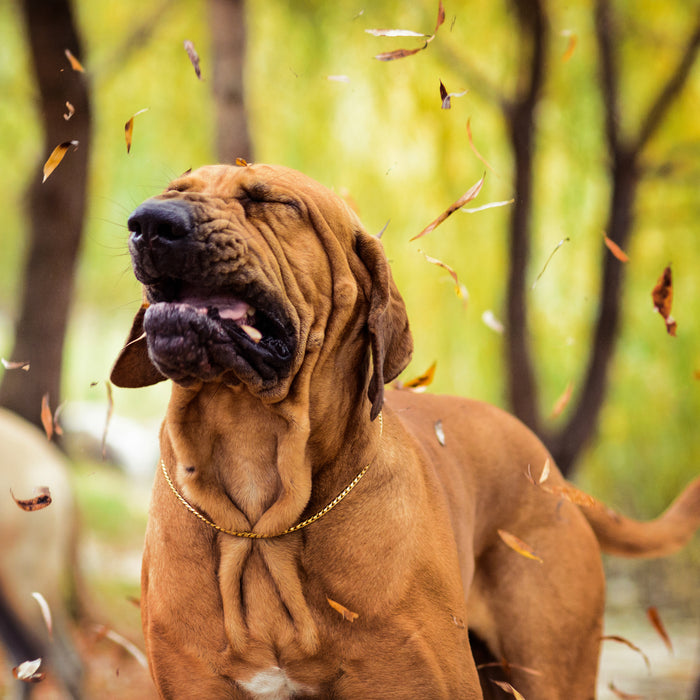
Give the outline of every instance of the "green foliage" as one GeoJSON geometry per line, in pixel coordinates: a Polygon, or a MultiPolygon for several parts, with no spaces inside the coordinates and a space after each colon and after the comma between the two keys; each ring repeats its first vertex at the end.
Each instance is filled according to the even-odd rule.
{"type": "MultiPolygon", "coordinates": [[[[478,180],[486,168],[470,149],[465,126],[470,118],[474,144],[494,168],[474,205],[512,198],[512,163],[501,114],[487,86],[509,94],[516,82],[518,37],[508,3],[446,3],[447,20],[430,46],[415,56],[383,64],[372,57],[381,51],[421,45],[418,39],[370,37],[366,28],[397,28],[433,32],[438,2],[407,3],[385,0],[360,11],[354,2],[249,2],[247,96],[257,160],[283,163],[304,171],[353,200],[368,230],[376,233],[389,221],[383,240],[411,316],[417,351],[406,376],[421,374],[435,359],[438,363],[433,390],[475,396],[503,405],[502,338],[480,320],[486,309],[503,319],[508,207],[471,214],[457,212],[420,242],[407,242],[478,180]],[[465,310],[446,271],[426,262],[418,248],[452,266],[471,294],[465,310]],[[440,110],[439,80],[452,92],[471,91],[440,110]],[[328,79],[347,75],[347,83],[328,79]]],[[[66,399],[96,396],[89,383],[105,379],[139,301],[139,291],[129,272],[124,224],[130,210],[180,172],[214,160],[211,71],[205,1],[168,2],[148,38],[122,55],[118,49],[149,10],[133,0],[108,5],[80,0],[76,5],[88,52],[82,58],[93,85],[96,133],[92,155],[91,205],[78,281],[75,320],[69,337],[65,384],[66,399]],[[197,80],[181,44],[192,39],[202,59],[203,82],[197,80]],[[127,156],[123,135],[124,121],[145,106],[149,111],[136,117],[132,153],[127,156]]],[[[645,515],[658,511],[700,464],[700,442],[693,435],[700,409],[700,382],[692,378],[700,366],[698,247],[700,125],[696,118],[700,71],[695,67],[693,79],[650,145],[647,160],[651,170],[640,191],[624,297],[622,335],[598,438],[585,455],[582,474],[594,493],[645,515]],[[667,263],[673,265],[678,338],[669,338],[651,305],[650,291],[667,263]]],[[[561,6],[550,2],[552,39],[546,90],[538,115],[533,254],[529,297],[532,339],[537,357],[544,407],[552,406],[570,380],[576,389],[583,373],[596,308],[609,191],[591,3],[578,0],[561,6]],[[556,245],[565,238],[541,278],[536,280],[556,245]],[[572,54],[564,60],[572,32],[577,40],[572,54]]],[[[15,9],[0,4],[0,83],[7,106],[0,117],[5,221],[0,237],[4,253],[0,261],[0,332],[6,331],[17,300],[18,268],[25,231],[21,210],[22,192],[37,163],[45,159],[33,111],[32,79],[15,9]]],[[[693,11],[685,2],[616,4],[623,32],[623,124],[632,131],[683,47],[693,11]]],[[[157,387],[151,393],[117,391],[117,410],[134,414],[162,411],[163,392],[157,387]]],[[[68,68],[59,55],[56,69],[68,68]]]]}

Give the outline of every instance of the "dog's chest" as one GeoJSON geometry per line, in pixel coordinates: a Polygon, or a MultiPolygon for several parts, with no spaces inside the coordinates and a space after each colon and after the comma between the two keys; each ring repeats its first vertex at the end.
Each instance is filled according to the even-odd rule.
{"type": "Polygon", "coordinates": [[[314,689],[292,680],[284,670],[276,666],[272,666],[255,674],[248,681],[238,681],[239,685],[259,700],[285,700],[301,694],[308,696],[317,694],[314,689]]]}

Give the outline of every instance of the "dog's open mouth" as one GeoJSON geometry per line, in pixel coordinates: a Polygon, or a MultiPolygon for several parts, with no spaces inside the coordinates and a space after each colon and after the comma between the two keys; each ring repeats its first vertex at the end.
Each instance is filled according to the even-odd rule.
{"type": "Polygon", "coordinates": [[[163,279],[146,287],[151,304],[143,321],[151,358],[162,373],[176,381],[183,383],[198,379],[207,381],[222,377],[226,382],[232,378],[223,376],[231,372],[239,379],[249,384],[268,386],[289,373],[296,335],[293,322],[285,312],[282,304],[276,302],[267,295],[248,286],[240,291],[232,289],[215,289],[177,279],[163,279]]]}

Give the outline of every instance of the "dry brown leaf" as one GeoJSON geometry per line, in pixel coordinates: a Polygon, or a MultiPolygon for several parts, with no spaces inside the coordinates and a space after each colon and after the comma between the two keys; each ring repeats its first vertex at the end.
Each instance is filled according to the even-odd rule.
{"type": "Polygon", "coordinates": [[[23,370],[27,372],[30,370],[30,362],[15,361],[11,361],[1,358],[0,361],[6,370],[12,370],[19,369],[23,370]]]}
{"type": "Polygon", "coordinates": [[[523,557],[543,563],[543,560],[538,556],[537,556],[532,547],[516,536],[502,529],[498,529],[497,532],[505,544],[523,557]]]}
{"type": "Polygon", "coordinates": [[[70,118],[74,115],[75,111],[75,109],[73,105],[69,101],[65,101],[67,102],[65,103],[67,111],[63,116],[66,121],[70,120],[70,118]]]}
{"type": "Polygon", "coordinates": [[[656,607],[652,606],[647,609],[646,613],[649,620],[663,641],[670,653],[673,654],[673,646],[670,638],[661,619],[660,615],[656,607]]]}
{"type": "Polygon", "coordinates": [[[492,682],[506,692],[514,696],[518,700],[525,700],[524,696],[517,691],[510,683],[500,681],[492,680],[492,682]]]}
{"type": "Polygon", "coordinates": [[[655,308],[661,315],[665,322],[667,331],[671,336],[676,336],[677,322],[671,317],[671,309],[673,297],[672,275],[670,266],[667,265],[652,292],[653,303],[655,308]]]}
{"type": "Polygon", "coordinates": [[[495,169],[491,165],[480,153],[474,144],[470,124],[470,119],[468,119],[466,126],[469,144],[472,150],[479,160],[489,169],[496,174],[495,169]]]}
{"type": "Polygon", "coordinates": [[[69,49],[65,49],[65,54],[70,64],[72,69],[77,72],[84,72],[84,68],[78,60],[72,53],[69,49]]]}
{"type": "Polygon", "coordinates": [[[617,635],[606,635],[601,638],[603,642],[604,641],[612,641],[623,644],[627,646],[631,649],[639,654],[643,659],[648,669],[651,670],[650,662],[647,656],[641,649],[631,642],[625,638],[621,636],[617,635]]]}
{"type": "Polygon", "coordinates": [[[43,170],[43,181],[44,183],[51,174],[61,162],[71,146],[76,150],[80,142],[76,140],[71,140],[60,144],[54,149],[44,165],[43,170]]]}
{"type": "Polygon", "coordinates": [[[128,154],[131,148],[133,131],[134,119],[137,116],[149,110],[145,108],[138,111],[133,115],[129,119],[125,124],[125,136],[127,151],[128,154]]]}
{"type": "Polygon", "coordinates": [[[198,79],[202,80],[200,64],[200,59],[198,54],[194,47],[193,41],[188,40],[184,40],[184,48],[187,53],[190,60],[192,64],[198,79]]]}
{"type": "Polygon", "coordinates": [[[443,420],[439,419],[435,421],[434,428],[436,436],[440,445],[444,447],[446,443],[445,442],[445,435],[442,421],[443,420]]]}
{"type": "Polygon", "coordinates": [[[617,259],[624,263],[629,262],[629,258],[627,254],[611,239],[604,233],[604,241],[606,246],[617,259]]]}
{"type": "Polygon", "coordinates": [[[30,661],[25,661],[12,669],[13,675],[15,679],[30,683],[35,683],[40,682],[45,679],[46,674],[38,670],[42,662],[41,658],[30,661]]]}
{"type": "Polygon", "coordinates": [[[49,394],[47,393],[42,396],[41,409],[41,415],[40,413],[41,421],[43,426],[48,440],[50,441],[54,433],[54,425],[53,416],[49,404],[49,394]]]}
{"type": "Polygon", "coordinates": [[[441,108],[446,110],[451,108],[451,99],[453,98],[460,97],[465,95],[470,91],[466,90],[456,93],[450,93],[449,94],[442,81],[440,81],[440,86],[441,108]]]}
{"type": "Polygon", "coordinates": [[[328,604],[337,612],[341,614],[344,619],[350,622],[354,622],[359,616],[358,614],[349,610],[341,604],[327,597],[328,604]]]}
{"type": "Polygon", "coordinates": [[[405,30],[389,30],[373,29],[365,30],[367,33],[383,37],[404,37],[408,36],[415,37],[426,37],[423,46],[413,49],[399,49],[375,55],[375,59],[382,61],[389,61],[406,57],[413,55],[427,48],[429,44],[435,37],[439,28],[445,22],[445,12],[442,1],[440,0],[436,25],[433,34],[429,35],[422,34],[405,30]]]}
{"type": "Polygon", "coordinates": [[[402,383],[400,388],[409,389],[413,389],[425,387],[431,384],[434,378],[436,367],[436,361],[424,373],[415,378],[402,383]]]}
{"type": "Polygon", "coordinates": [[[469,299],[469,294],[465,285],[460,282],[454,269],[445,263],[438,259],[430,256],[420,249],[417,251],[424,255],[425,259],[430,263],[438,266],[447,271],[451,276],[455,283],[455,293],[463,302],[466,305],[469,299]]]}
{"type": "Polygon", "coordinates": [[[17,499],[12,491],[10,490],[11,495],[16,504],[23,510],[27,512],[31,512],[43,509],[50,505],[52,500],[49,487],[45,486],[35,487],[33,491],[33,497],[29,499],[17,499]]]}
{"type": "Polygon", "coordinates": [[[452,214],[478,195],[484,183],[485,175],[476,183],[445,211],[441,214],[418,234],[409,240],[413,241],[429,233],[433,230],[452,214]]]}
{"type": "Polygon", "coordinates": [[[49,639],[52,639],[53,631],[52,615],[48,603],[42,594],[38,592],[32,592],[32,596],[37,602],[39,606],[45,623],[47,628],[49,639]]]}
{"type": "Polygon", "coordinates": [[[553,419],[559,417],[563,412],[570,401],[573,391],[573,382],[569,381],[564,391],[556,401],[550,414],[550,418],[553,419]]]}

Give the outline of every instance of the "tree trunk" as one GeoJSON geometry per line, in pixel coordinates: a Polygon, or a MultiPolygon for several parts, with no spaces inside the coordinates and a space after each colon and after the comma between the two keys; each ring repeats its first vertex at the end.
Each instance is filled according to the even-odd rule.
{"type": "Polygon", "coordinates": [[[75,270],[81,238],[86,203],[91,121],[87,82],[84,74],[73,70],[64,54],[67,48],[80,61],[82,50],[69,0],[23,0],[22,10],[38,87],[38,109],[44,133],[41,161],[27,193],[26,207],[30,223],[29,242],[22,284],[20,307],[11,359],[31,362],[30,372],[6,371],[0,389],[0,403],[36,425],[40,425],[41,397],[48,392],[53,407],[59,402],[63,347],[74,283],[75,270]],[[63,161],[43,184],[42,165],[56,145],[69,140],[80,141],[77,150],[70,149],[63,161]],[[67,112],[66,100],[73,105],[75,112],[67,122],[62,115],[67,112]]]}
{"type": "Polygon", "coordinates": [[[245,0],[209,0],[210,29],[212,40],[213,72],[213,90],[216,102],[217,156],[220,161],[226,163],[235,163],[236,158],[252,161],[252,148],[249,135],[244,93],[244,75],[246,40],[245,15],[245,0]]]}

